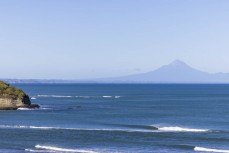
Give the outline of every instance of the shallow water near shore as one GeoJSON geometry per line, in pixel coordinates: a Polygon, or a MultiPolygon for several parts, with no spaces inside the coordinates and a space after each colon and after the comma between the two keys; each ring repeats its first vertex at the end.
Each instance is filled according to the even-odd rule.
{"type": "Polygon", "coordinates": [[[37,103],[41,105],[41,109],[23,109],[15,111],[0,111],[0,152],[18,153],[31,152],[70,152],[89,153],[102,152],[106,153],[115,152],[134,152],[145,153],[150,152],[163,153],[184,152],[188,153],[201,152],[229,152],[229,85],[189,85],[169,84],[161,85],[157,84],[153,85],[135,84],[62,84],[34,84],[30,85],[16,84],[16,86],[22,89],[30,95],[33,103],[37,103]]]}

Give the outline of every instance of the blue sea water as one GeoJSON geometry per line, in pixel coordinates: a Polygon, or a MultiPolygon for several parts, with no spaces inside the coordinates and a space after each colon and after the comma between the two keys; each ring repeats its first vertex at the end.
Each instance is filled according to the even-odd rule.
{"type": "Polygon", "coordinates": [[[33,103],[37,103],[41,105],[41,109],[32,110],[0,111],[0,152],[18,153],[31,152],[68,152],[91,153],[99,152],[104,153],[127,153],[175,153],[179,152],[183,153],[210,152],[229,152],[229,85],[217,85],[159,84],[50,84],[34,84],[30,85],[16,84],[17,87],[21,88],[29,94],[33,103]]]}

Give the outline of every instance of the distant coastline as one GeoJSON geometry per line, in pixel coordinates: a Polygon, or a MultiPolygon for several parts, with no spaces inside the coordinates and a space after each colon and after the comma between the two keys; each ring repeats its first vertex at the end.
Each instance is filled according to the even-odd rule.
{"type": "Polygon", "coordinates": [[[53,79],[48,80],[36,79],[0,79],[7,83],[12,84],[229,84],[229,82],[153,82],[141,81],[136,82],[130,81],[111,81],[87,81],[69,80],[57,80],[53,79]]]}
{"type": "Polygon", "coordinates": [[[67,84],[78,83],[101,84],[228,84],[229,82],[229,73],[217,73],[211,74],[213,73],[204,72],[194,68],[179,60],[176,60],[171,63],[163,66],[162,66],[156,70],[144,73],[140,73],[126,76],[114,77],[106,78],[102,78],[80,79],[74,79],[70,80],[64,79],[1,79],[8,83],[13,84],[17,83],[20,84],[67,84]]]}

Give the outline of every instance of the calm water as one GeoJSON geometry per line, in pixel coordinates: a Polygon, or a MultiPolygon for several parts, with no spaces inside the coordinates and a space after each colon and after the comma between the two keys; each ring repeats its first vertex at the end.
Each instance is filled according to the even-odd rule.
{"type": "Polygon", "coordinates": [[[35,110],[0,111],[0,152],[72,152],[89,153],[100,152],[104,153],[117,152],[136,152],[145,153],[149,152],[162,153],[170,153],[181,152],[188,153],[204,151],[213,152],[229,152],[229,85],[109,85],[87,84],[61,85],[47,85],[15,85],[21,88],[31,96],[32,102],[40,104],[43,108],[35,110]]]}

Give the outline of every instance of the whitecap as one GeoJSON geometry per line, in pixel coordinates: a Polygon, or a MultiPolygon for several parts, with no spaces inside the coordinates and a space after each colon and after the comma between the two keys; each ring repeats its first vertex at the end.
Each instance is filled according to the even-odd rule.
{"type": "Polygon", "coordinates": [[[72,98],[74,96],[62,95],[36,95],[39,97],[46,97],[59,98],[72,98]]]}
{"type": "Polygon", "coordinates": [[[210,130],[202,129],[192,129],[188,128],[172,127],[163,127],[159,128],[155,127],[155,129],[135,129],[127,128],[129,129],[123,128],[73,128],[69,127],[69,128],[64,127],[60,127],[42,126],[33,126],[15,125],[0,125],[0,128],[16,128],[33,129],[50,130],[70,130],[93,131],[109,131],[113,132],[117,131],[122,132],[142,132],[146,133],[153,132],[206,132],[210,130]]]}
{"type": "Polygon", "coordinates": [[[41,126],[25,126],[25,128],[38,129],[55,129],[55,127],[51,127],[41,126]]]}
{"type": "Polygon", "coordinates": [[[70,98],[74,96],[66,96],[62,95],[64,96],[60,95],[53,95],[50,97],[59,98],[70,98]]]}
{"type": "Polygon", "coordinates": [[[59,127],[43,126],[34,126],[18,125],[0,125],[0,128],[4,128],[19,129],[33,129],[50,130],[71,130],[92,131],[109,131],[113,132],[117,131],[124,132],[152,132],[154,131],[148,130],[126,129],[116,129],[100,128],[71,128],[59,127]]]}
{"type": "Polygon", "coordinates": [[[51,129],[54,127],[43,127],[35,126],[31,126],[17,125],[0,125],[0,128],[17,128],[30,129],[28,128],[35,129],[51,129]]]}
{"type": "Polygon", "coordinates": [[[215,149],[200,147],[195,147],[194,150],[197,151],[206,152],[210,152],[223,153],[229,153],[229,150],[223,150],[215,149]]]}
{"type": "Polygon", "coordinates": [[[112,98],[112,96],[101,96],[104,98],[112,98]]]}
{"type": "Polygon", "coordinates": [[[175,126],[172,126],[168,127],[158,127],[159,132],[160,131],[173,132],[206,132],[210,130],[206,129],[198,129],[190,128],[186,128],[175,126]]]}
{"type": "Polygon", "coordinates": [[[51,151],[53,150],[47,151],[49,150],[45,150],[31,149],[25,149],[26,152],[35,152],[35,153],[39,152],[44,153],[44,152],[49,153],[55,153],[57,151],[51,151]]]}
{"type": "Polygon", "coordinates": [[[53,151],[62,152],[70,152],[85,153],[97,153],[97,152],[89,150],[78,149],[74,149],[62,148],[58,147],[50,146],[36,145],[35,148],[40,149],[44,149],[53,151]]]}
{"type": "Polygon", "coordinates": [[[16,110],[20,110],[23,111],[21,110],[26,111],[41,110],[51,110],[52,108],[41,107],[39,108],[19,108],[16,110]]]}
{"type": "Polygon", "coordinates": [[[35,109],[27,108],[19,108],[16,110],[33,110],[35,109]]]}

